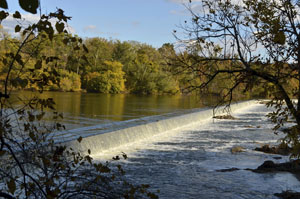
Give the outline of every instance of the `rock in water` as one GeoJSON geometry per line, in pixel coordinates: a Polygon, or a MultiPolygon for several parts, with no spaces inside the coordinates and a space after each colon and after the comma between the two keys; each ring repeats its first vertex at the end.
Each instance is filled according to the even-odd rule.
{"type": "Polygon", "coordinates": [[[283,171],[288,172],[295,174],[300,177],[299,175],[300,173],[300,160],[294,160],[289,162],[281,163],[274,163],[273,161],[269,160],[266,161],[256,169],[250,169],[251,171],[260,173],[273,172],[279,172],[283,171]]]}
{"type": "Polygon", "coordinates": [[[231,149],[231,153],[233,154],[241,152],[244,152],[245,150],[246,149],[240,146],[236,146],[232,148],[231,149]]]}
{"type": "Polygon", "coordinates": [[[286,191],[281,192],[283,193],[279,193],[273,194],[276,196],[283,199],[299,199],[300,197],[300,193],[298,192],[286,191]]]}
{"type": "Polygon", "coordinates": [[[254,150],[266,153],[275,154],[284,155],[288,155],[292,152],[292,148],[287,145],[286,143],[282,143],[277,146],[270,146],[267,144],[263,145],[262,147],[258,147],[254,149],[254,150]]]}
{"type": "Polygon", "coordinates": [[[270,160],[266,161],[261,165],[256,169],[258,170],[267,170],[274,169],[276,166],[274,162],[270,160]]]}
{"type": "Polygon", "coordinates": [[[230,172],[239,170],[241,169],[235,168],[228,168],[230,169],[225,169],[215,170],[218,172],[230,172]]]}

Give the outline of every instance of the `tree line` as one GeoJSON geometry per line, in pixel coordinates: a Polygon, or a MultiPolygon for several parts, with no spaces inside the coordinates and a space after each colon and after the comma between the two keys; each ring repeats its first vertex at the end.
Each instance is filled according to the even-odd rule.
{"type": "MultiPolygon", "coordinates": [[[[165,53],[175,53],[173,46],[169,44],[164,45],[160,48],[156,49],[149,45],[133,41],[123,42],[116,40],[109,40],[102,38],[88,38],[84,40],[76,36],[67,35],[64,33],[58,33],[53,36],[52,42],[48,37],[41,35],[35,40],[33,46],[39,45],[37,49],[30,49],[30,46],[26,46],[22,51],[23,56],[29,56],[30,53],[31,58],[25,66],[22,75],[16,74],[12,74],[12,79],[19,79],[28,80],[32,79],[30,71],[35,68],[40,74],[48,74],[45,70],[46,61],[41,61],[43,56],[51,56],[54,61],[50,64],[56,69],[55,73],[59,76],[59,83],[48,86],[46,90],[75,91],[85,90],[88,92],[111,93],[159,94],[166,93],[174,94],[179,92],[179,85],[174,75],[172,75],[165,58],[165,53]],[[79,41],[84,43],[84,48],[79,49],[76,43],[79,41]]],[[[1,28],[0,53],[0,58],[3,59],[4,55],[10,53],[15,53],[22,39],[23,38],[13,37],[1,28]]],[[[7,65],[2,63],[0,66],[0,80],[3,81],[8,69],[7,65]]],[[[36,89],[29,84],[17,84],[21,82],[15,82],[14,88],[36,89]]]]}
{"type": "MultiPolygon", "coordinates": [[[[49,39],[44,33],[33,40],[32,47],[28,45],[23,48],[20,54],[25,57],[30,57],[26,65],[22,66],[22,73],[12,73],[11,76],[13,89],[28,89],[38,90],[37,85],[28,82],[38,76],[51,76],[48,69],[57,76],[56,82],[42,89],[53,91],[83,91],[101,93],[107,93],[160,94],[178,94],[186,92],[190,92],[194,85],[198,85],[204,82],[197,73],[192,74],[190,71],[196,69],[192,67],[182,70],[182,64],[195,62],[202,57],[192,48],[186,48],[184,51],[176,50],[173,44],[166,43],[159,48],[155,48],[150,45],[134,41],[129,41],[109,40],[99,37],[82,39],[75,35],[60,33],[53,34],[53,38],[49,39]],[[84,48],[78,48],[79,43],[83,43],[84,48]],[[52,60],[44,60],[43,57],[51,57],[52,60]],[[39,48],[32,49],[34,46],[39,48]],[[35,73],[31,73],[34,69],[35,73]]],[[[14,37],[10,34],[0,27],[0,59],[4,59],[8,53],[15,53],[24,38],[20,37],[14,37]]],[[[230,87],[231,82],[227,75],[223,75],[207,87],[207,93],[212,93],[218,95],[230,87]]],[[[258,88],[251,92],[244,92],[240,90],[243,96],[250,97],[265,97],[269,95],[267,88],[258,88]]],[[[9,67],[4,62],[0,62],[0,81],[4,82],[9,67]]],[[[212,68],[225,67],[230,64],[213,61],[207,63],[212,68]]]]}

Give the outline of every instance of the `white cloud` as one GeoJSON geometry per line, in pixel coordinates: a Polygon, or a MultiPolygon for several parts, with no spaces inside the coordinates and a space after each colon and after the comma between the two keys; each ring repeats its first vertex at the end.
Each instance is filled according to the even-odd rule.
{"type": "Polygon", "coordinates": [[[138,21],[135,21],[131,22],[131,25],[135,27],[141,26],[139,25],[142,24],[138,21]]]}
{"type": "Polygon", "coordinates": [[[108,32],[103,32],[98,29],[97,26],[93,25],[88,25],[84,27],[83,30],[84,33],[90,33],[98,35],[103,35],[116,36],[120,34],[116,33],[108,32]]]}
{"type": "Polygon", "coordinates": [[[191,2],[191,4],[189,0],[165,0],[165,1],[174,3],[182,5],[182,9],[172,10],[169,11],[170,14],[186,16],[190,16],[190,11],[188,10],[191,10],[196,13],[202,10],[203,9],[202,4],[202,0],[192,0],[191,2]]]}
{"type": "Polygon", "coordinates": [[[89,26],[85,26],[84,29],[85,32],[92,32],[97,31],[97,27],[94,25],[87,25],[89,26]]]}
{"type": "MultiPolygon", "coordinates": [[[[10,13],[10,14],[6,19],[2,21],[1,25],[2,25],[4,30],[11,34],[11,35],[15,37],[19,36],[19,34],[17,33],[15,33],[15,27],[16,25],[20,25],[23,28],[29,27],[28,26],[38,22],[40,18],[40,16],[31,14],[22,14],[22,19],[16,19],[12,17],[12,13],[10,13]]],[[[69,33],[75,33],[75,29],[69,25],[67,24],[65,24],[65,26],[69,33]]],[[[52,19],[50,21],[55,28],[55,26],[56,20],[52,19]]]]}
{"type": "Polygon", "coordinates": [[[180,9],[182,10],[172,10],[168,12],[171,14],[176,15],[180,15],[185,16],[189,15],[189,12],[185,9],[186,10],[180,9]]]}

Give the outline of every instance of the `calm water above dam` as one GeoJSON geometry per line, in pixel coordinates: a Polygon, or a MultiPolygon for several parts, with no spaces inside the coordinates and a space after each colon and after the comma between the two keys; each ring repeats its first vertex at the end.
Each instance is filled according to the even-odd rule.
{"type": "MultiPolygon", "coordinates": [[[[214,97],[203,99],[194,96],[164,95],[160,96],[158,95],[144,96],[120,94],[113,95],[109,94],[81,93],[71,92],[44,92],[41,96],[41,98],[53,98],[56,103],[57,111],[63,113],[64,117],[63,123],[66,125],[67,129],[72,129],[85,126],[89,126],[116,121],[121,121],[139,118],[154,115],[159,115],[172,112],[182,111],[188,109],[197,108],[211,105],[215,99],[214,97]]],[[[16,95],[24,99],[28,99],[33,96],[39,93],[25,92],[24,91],[13,94],[12,101],[16,101],[16,95]]]]}

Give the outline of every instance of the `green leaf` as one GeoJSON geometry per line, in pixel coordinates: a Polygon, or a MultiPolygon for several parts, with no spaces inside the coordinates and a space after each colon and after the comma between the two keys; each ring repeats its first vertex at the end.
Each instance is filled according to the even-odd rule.
{"type": "MultiPolygon", "coordinates": [[[[0,11],[0,22],[4,19],[9,15],[8,13],[4,11],[0,11]]],[[[0,0],[0,1],[1,1],[2,0],[0,0]]]]}
{"type": "Polygon", "coordinates": [[[30,124],[24,124],[24,130],[25,132],[30,130],[30,124]]]}
{"type": "Polygon", "coordinates": [[[37,10],[39,6],[39,0],[19,0],[19,4],[23,10],[24,10],[33,14],[36,14],[37,12],[37,10]]]}
{"type": "Polygon", "coordinates": [[[3,156],[6,152],[7,151],[1,150],[0,151],[0,156],[3,156]]]}
{"type": "Polygon", "coordinates": [[[21,28],[21,26],[17,25],[15,26],[15,30],[16,34],[18,32],[20,32],[21,28]]]}
{"type": "Polygon", "coordinates": [[[8,61],[7,63],[7,59],[3,58],[2,63],[5,65],[7,65],[8,61]]]}
{"type": "Polygon", "coordinates": [[[15,180],[13,179],[11,179],[7,184],[9,191],[11,194],[15,194],[14,193],[16,189],[16,187],[15,180]]]}
{"type": "Polygon", "coordinates": [[[76,42],[78,40],[74,37],[72,37],[71,40],[72,42],[76,42]]]}
{"type": "Polygon", "coordinates": [[[46,112],[41,112],[43,113],[39,114],[36,116],[38,121],[39,121],[44,117],[45,113],[46,112]]]}
{"type": "Polygon", "coordinates": [[[286,41],[286,37],[283,31],[280,31],[276,33],[274,37],[274,42],[281,45],[284,45],[286,41]]]}
{"type": "Polygon", "coordinates": [[[59,23],[58,21],[55,26],[58,33],[64,32],[63,31],[65,26],[63,22],[59,23]]]}
{"type": "Polygon", "coordinates": [[[28,84],[28,80],[27,79],[23,79],[19,77],[16,78],[11,80],[11,84],[15,87],[22,86],[20,87],[25,88],[28,84]]]}
{"type": "Polygon", "coordinates": [[[127,153],[126,155],[123,151],[122,154],[122,155],[124,159],[127,159],[128,158],[127,153]]]}
{"type": "Polygon", "coordinates": [[[83,138],[81,136],[76,140],[80,143],[81,142],[83,138]]]}
{"type": "Polygon", "coordinates": [[[29,133],[29,137],[34,141],[36,141],[36,137],[34,133],[32,131],[29,133]]]}
{"type": "Polygon", "coordinates": [[[87,46],[83,44],[83,48],[86,53],[90,52],[89,51],[87,47],[85,47],[87,46]]]}
{"type": "Polygon", "coordinates": [[[42,67],[42,61],[40,60],[38,60],[35,65],[35,69],[41,69],[42,67]]]}
{"type": "Polygon", "coordinates": [[[63,41],[64,44],[67,45],[69,41],[68,37],[67,39],[66,37],[63,41]]]}
{"type": "Polygon", "coordinates": [[[4,9],[8,9],[8,5],[6,1],[7,0],[0,0],[0,7],[4,9]]]}
{"type": "Polygon", "coordinates": [[[35,116],[31,114],[29,114],[28,118],[30,122],[33,122],[35,120],[35,116]]]}
{"type": "Polygon", "coordinates": [[[17,11],[13,14],[13,18],[21,19],[21,14],[17,11]]]}
{"type": "Polygon", "coordinates": [[[78,46],[76,46],[73,48],[75,51],[80,50],[80,47],[78,46]]]}
{"type": "Polygon", "coordinates": [[[84,54],[81,58],[86,62],[88,62],[88,60],[86,56],[84,54]]]}
{"type": "Polygon", "coordinates": [[[22,88],[25,88],[28,84],[28,80],[26,79],[22,79],[19,83],[22,88]]]}

